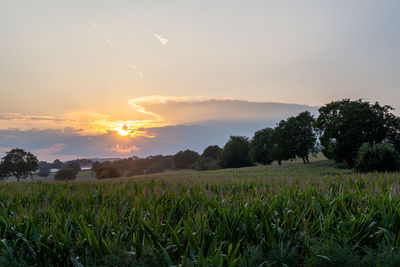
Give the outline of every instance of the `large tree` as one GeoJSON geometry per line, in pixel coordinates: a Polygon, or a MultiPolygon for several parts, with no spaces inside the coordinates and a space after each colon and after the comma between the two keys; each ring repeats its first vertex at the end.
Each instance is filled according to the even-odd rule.
{"type": "Polygon", "coordinates": [[[307,111],[298,114],[298,116],[289,118],[288,123],[293,129],[293,134],[292,139],[294,143],[294,152],[296,156],[302,159],[304,163],[309,163],[309,153],[315,153],[316,137],[314,126],[315,120],[313,116],[307,111]]]}
{"type": "Polygon", "coordinates": [[[294,137],[295,133],[295,128],[292,120],[281,120],[278,124],[274,130],[273,141],[274,145],[272,149],[272,156],[274,160],[278,161],[279,165],[283,161],[291,159],[295,159],[296,155],[296,145],[294,137]]]}
{"type": "MultiPolygon", "coordinates": [[[[296,117],[290,117],[286,120],[283,120],[279,122],[275,129],[270,129],[268,132],[268,142],[266,141],[260,141],[261,145],[264,142],[264,145],[269,144],[265,147],[265,151],[269,150],[269,154],[272,160],[277,160],[280,165],[283,160],[295,159],[297,157],[302,159],[304,163],[309,163],[309,154],[315,152],[316,136],[314,128],[314,123],[315,121],[312,115],[307,111],[299,113],[296,117]]],[[[260,153],[262,152],[259,148],[256,152],[260,153]]],[[[261,147],[260,145],[256,147],[261,147]]]]}
{"type": "Polygon", "coordinates": [[[12,176],[16,177],[18,182],[21,178],[23,179],[33,174],[34,171],[36,171],[39,163],[38,159],[32,153],[24,151],[23,149],[16,148],[6,153],[6,156],[2,158],[0,165],[0,177],[3,178],[12,176]]]}
{"type": "Polygon", "coordinates": [[[271,164],[273,161],[274,136],[275,132],[273,128],[267,128],[256,131],[250,143],[250,154],[252,158],[256,163],[264,164],[271,164]]]}
{"type": "Polygon", "coordinates": [[[250,146],[248,138],[243,136],[231,136],[229,141],[225,145],[220,155],[218,164],[219,163],[220,167],[225,168],[236,168],[248,166],[252,166],[252,161],[250,155],[250,146]]]}
{"type": "Polygon", "coordinates": [[[363,143],[373,144],[386,143],[392,143],[398,150],[400,146],[399,130],[400,126],[399,119],[390,112],[393,108],[387,105],[382,106],[377,102],[373,104],[361,100],[353,101],[347,99],[339,101],[335,101],[325,105],[318,110],[320,114],[315,124],[316,128],[320,131],[320,141],[323,148],[323,152],[326,157],[340,163],[346,163],[349,167],[353,167],[357,156],[357,152],[363,143]]]}

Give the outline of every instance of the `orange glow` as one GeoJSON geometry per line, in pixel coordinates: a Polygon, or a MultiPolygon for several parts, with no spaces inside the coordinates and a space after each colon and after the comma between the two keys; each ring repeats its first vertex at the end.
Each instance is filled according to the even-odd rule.
{"type": "Polygon", "coordinates": [[[115,129],[118,133],[119,135],[123,136],[127,136],[131,134],[131,132],[128,126],[124,123],[123,123],[115,129]]]}

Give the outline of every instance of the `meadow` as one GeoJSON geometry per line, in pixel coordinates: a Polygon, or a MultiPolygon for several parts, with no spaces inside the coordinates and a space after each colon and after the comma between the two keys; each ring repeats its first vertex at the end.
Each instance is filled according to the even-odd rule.
{"type": "Polygon", "coordinates": [[[40,182],[1,183],[0,188],[0,265],[21,266],[223,266],[400,266],[400,186],[398,173],[376,173],[358,174],[351,171],[336,168],[332,162],[324,160],[305,165],[295,162],[277,166],[268,166],[200,172],[192,171],[174,171],[157,174],[97,181],[84,179],[84,172],[77,181],[63,182],[40,182]]]}

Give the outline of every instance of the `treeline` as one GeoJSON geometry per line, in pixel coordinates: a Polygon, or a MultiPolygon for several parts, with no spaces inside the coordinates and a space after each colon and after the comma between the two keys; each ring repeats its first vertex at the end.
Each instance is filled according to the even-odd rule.
{"type": "Polygon", "coordinates": [[[275,161],[280,165],[283,161],[301,158],[304,164],[309,163],[309,156],[321,151],[327,158],[335,161],[339,167],[348,168],[354,168],[358,171],[396,171],[400,169],[400,119],[390,112],[394,109],[388,105],[382,106],[377,102],[373,104],[362,100],[352,101],[348,99],[328,103],[319,109],[319,115],[316,119],[307,111],[302,112],[297,115],[281,121],[273,128],[266,128],[256,131],[251,139],[244,136],[231,136],[222,149],[216,145],[209,146],[200,154],[190,150],[180,151],[172,156],[164,156],[160,155],[144,158],[131,158],[112,162],[94,163],[92,168],[98,178],[108,178],[161,172],[168,169],[192,169],[202,171],[223,168],[236,168],[250,166],[257,164],[268,165],[275,161]]]}

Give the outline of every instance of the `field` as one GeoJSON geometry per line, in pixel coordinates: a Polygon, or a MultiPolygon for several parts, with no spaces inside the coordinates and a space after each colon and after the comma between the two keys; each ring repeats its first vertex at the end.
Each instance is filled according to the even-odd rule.
{"type": "Polygon", "coordinates": [[[94,181],[84,179],[71,182],[36,182],[2,183],[0,187],[0,224],[1,242],[0,265],[21,266],[27,265],[100,266],[266,266],[400,266],[400,219],[399,174],[388,173],[384,174],[372,173],[361,175],[348,170],[337,169],[330,161],[318,161],[305,166],[296,162],[278,166],[235,169],[202,172],[188,171],[173,171],[152,175],[94,181]]]}

